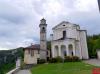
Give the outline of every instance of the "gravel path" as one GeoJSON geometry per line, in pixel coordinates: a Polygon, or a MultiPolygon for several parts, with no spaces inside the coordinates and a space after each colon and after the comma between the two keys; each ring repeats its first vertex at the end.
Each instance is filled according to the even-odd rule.
{"type": "Polygon", "coordinates": [[[87,60],[83,61],[83,62],[96,66],[100,66],[100,60],[96,59],[89,59],[91,60],[87,60]]]}
{"type": "Polygon", "coordinates": [[[31,74],[30,70],[21,70],[17,73],[15,74],[31,74]]]}

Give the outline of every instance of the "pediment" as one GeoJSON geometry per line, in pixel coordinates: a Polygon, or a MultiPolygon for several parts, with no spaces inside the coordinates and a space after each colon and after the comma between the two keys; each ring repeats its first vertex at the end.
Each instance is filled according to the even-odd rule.
{"type": "Polygon", "coordinates": [[[61,28],[69,27],[73,25],[72,23],[65,21],[64,21],[60,23],[51,29],[53,29],[53,30],[61,28]]]}

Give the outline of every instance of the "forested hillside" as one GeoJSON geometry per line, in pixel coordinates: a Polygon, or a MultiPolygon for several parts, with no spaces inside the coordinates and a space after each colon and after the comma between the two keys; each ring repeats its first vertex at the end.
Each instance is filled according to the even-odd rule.
{"type": "Polygon", "coordinates": [[[19,57],[23,58],[23,48],[16,48],[18,49],[5,50],[1,50],[0,53],[0,74],[4,74],[11,69],[15,67],[15,62],[18,56],[19,57]]]}

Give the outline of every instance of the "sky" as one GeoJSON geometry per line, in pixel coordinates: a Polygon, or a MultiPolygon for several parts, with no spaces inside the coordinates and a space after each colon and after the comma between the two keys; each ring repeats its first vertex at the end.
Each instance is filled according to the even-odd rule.
{"type": "Polygon", "coordinates": [[[81,28],[87,30],[88,35],[99,34],[100,32],[100,14],[99,12],[97,0],[0,0],[0,50],[4,50],[11,49],[19,47],[25,47],[31,44],[31,43],[35,44],[39,43],[39,27],[40,21],[43,17],[44,18],[47,20],[48,27],[47,25],[47,39],[49,39],[52,32],[52,28],[58,24],[63,21],[67,21],[72,23],[79,24],[81,28]]]}

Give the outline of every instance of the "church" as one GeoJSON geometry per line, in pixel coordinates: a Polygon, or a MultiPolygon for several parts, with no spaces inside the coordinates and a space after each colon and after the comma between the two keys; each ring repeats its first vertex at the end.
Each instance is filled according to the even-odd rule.
{"type": "Polygon", "coordinates": [[[53,34],[51,34],[51,47],[52,57],[62,56],[60,57],[64,58],[66,56],[77,56],[81,59],[89,59],[88,53],[87,42],[87,37],[86,39],[87,31],[85,30],[81,30],[79,25],[71,23],[66,21],[63,21],[57,25],[56,26],[52,28],[53,32],[53,34]]]}
{"type": "MultiPolygon", "coordinates": [[[[54,27],[52,28],[53,32],[53,34],[51,34],[51,51],[52,58],[59,56],[63,58],[66,56],[77,56],[81,59],[86,59],[90,58],[88,56],[88,50],[87,46],[86,33],[87,33],[86,30],[81,30],[79,25],[64,21],[54,27]]],[[[44,18],[40,20],[39,29],[40,27],[40,44],[36,44],[29,46],[25,48],[24,49],[24,63],[27,64],[37,64],[37,60],[39,59],[43,59],[47,60],[48,57],[50,57],[50,51],[48,50],[47,49],[47,40],[46,36],[47,32],[47,26],[46,21],[44,18]]]]}

